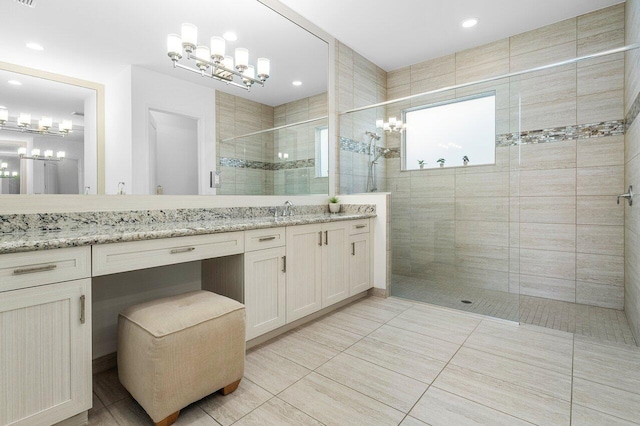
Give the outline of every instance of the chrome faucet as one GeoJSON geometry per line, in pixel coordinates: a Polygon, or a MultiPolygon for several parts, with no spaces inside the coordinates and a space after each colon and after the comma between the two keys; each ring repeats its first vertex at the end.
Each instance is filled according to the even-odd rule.
{"type": "Polygon", "coordinates": [[[284,203],[284,206],[282,216],[285,217],[290,216],[288,217],[294,216],[293,206],[294,206],[292,202],[288,200],[284,203]]]}

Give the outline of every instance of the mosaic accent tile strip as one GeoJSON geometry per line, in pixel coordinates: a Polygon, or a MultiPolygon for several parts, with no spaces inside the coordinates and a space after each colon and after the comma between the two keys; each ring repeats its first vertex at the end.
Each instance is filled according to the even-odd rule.
{"type": "Polygon", "coordinates": [[[496,136],[496,146],[512,146],[520,144],[531,144],[555,142],[561,141],[603,137],[620,135],[624,135],[625,131],[625,120],[614,120],[599,123],[585,124],[566,126],[539,130],[527,131],[520,133],[507,133],[496,136]]]}
{"type": "MultiPolygon", "coordinates": [[[[0,215],[0,234],[4,234],[24,232],[67,231],[85,228],[90,229],[109,227],[134,227],[143,226],[152,228],[156,226],[161,228],[168,224],[170,225],[227,220],[247,220],[269,218],[274,215],[269,211],[273,206],[261,207],[204,208],[194,209],[152,210],[95,212],[63,213],[21,214],[0,215]]],[[[328,204],[308,205],[294,206],[295,216],[317,215],[328,213],[328,204]]],[[[343,204],[343,211],[352,214],[375,214],[375,205],[351,205],[343,204]]]]}
{"type": "Polygon", "coordinates": [[[626,124],[626,129],[628,130],[631,126],[637,117],[640,112],[640,92],[639,92],[636,97],[626,116],[625,120],[626,124]]]}
{"type": "Polygon", "coordinates": [[[221,157],[219,163],[221,166],[237,168],[244,168],[270,171],[294,169],[311,167],[315,167],[315,158],[278,162],[277,163],[269,162],[255,161],[239,159],[235,158],[221,157]]]}
{"type": "MultiPolygon", "coordinates": [[[[369,143],[362,142],[353,140],[348,138],[340,137],[340,150],[345,151],[352,152],[365,155],[369,155],[370,153],[369,143]]],[[[383,156],[386,158],[392,158],[400,156],[400,152],[399,148],[390,148],[388,153],[383,156]]],[[[384,148],[376,145],[376,153],[380,153],[384,148]]]]}

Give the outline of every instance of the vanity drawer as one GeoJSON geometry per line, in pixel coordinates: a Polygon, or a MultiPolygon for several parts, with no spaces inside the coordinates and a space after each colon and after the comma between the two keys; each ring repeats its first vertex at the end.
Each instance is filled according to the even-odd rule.
{"type": "Polygon", "coordinates": [[[285,246],[285,227],[280,227],[278,228],[259,229],[253,230],[245,231],[245,251],[252,251],[276,247],[285,246]]]}
{"type": "Polygon", "coordinates": [[[84,278],[91,277],[91,247],[77,247],[18,253],[0,254],[0,292],[84,278]]]}
{"type": "Polygon", "coordinates": [[[118,243],[93,246],[92,256],[93,260],[93,276],[97,276],[161,266],[194,261],[237,254],[244,252],[244,231],[215,234],[118,243]]]}
{"type": "Polygon", "coordinates": [[[370,219],[364,219],[362,220],[355,220],[349,222],[349,235],[353,235],[365,233],[370,233],[370,219]]]}

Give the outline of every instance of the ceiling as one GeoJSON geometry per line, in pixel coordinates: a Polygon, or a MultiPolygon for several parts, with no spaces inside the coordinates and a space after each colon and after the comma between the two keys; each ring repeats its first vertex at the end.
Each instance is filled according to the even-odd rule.
{"type": "Polygon", "coordinates": [[[385,70],[389,71],[481,45],[622,2],[621,0],[395,0],[279,0],[385,70]],[[461,21],[472,17],[480,20],[476,27],[468,29],[461,28],[461,21]]]}
{"type": "Polygon", "coordinates": [[[274,106],[327,91],[328,53],[327,44],[255,0],[180,0],[45,0],[36,2],[34,9],[10,0],[1,0],[0,5],[0,38],[2,45],[0,60],[94,81],[106,83],[129,65],[141,66],[174,77],[274,106]],[[239,40],[227,43],[227,54],[231,54],[236,47],[247,47],[250,53],[250,63],[255,64],[257,56],[271,59],[271,76],[264,87],[253,87],[250,93],[186,71],[174,69],[166,53],[166,38],[168,33],[179,33],[182,22],[191,22],[199,28],[199,43],[208,45],[210,37],[230,30],[236,32],[239,40]],[[33,51],[25,47],[26,42],[36,42],[44,46],[45,51],[33,51]],[[292,86],[294,79],[304,83],[299,87],[292,86]]]}

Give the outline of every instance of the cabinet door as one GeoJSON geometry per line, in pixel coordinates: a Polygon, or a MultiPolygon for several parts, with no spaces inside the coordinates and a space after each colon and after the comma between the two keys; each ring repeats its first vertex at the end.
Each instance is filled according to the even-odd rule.
{"type": "Polygon", "coordinates": [[[322,277],[322,308],[327,307],[348,297],[349,295],[349,276],[348,237],[349,226],[348,222],[337,222],[323,224],[323,232],[322,277]]]}
{"type": "Polygon", "coordinates": [[[350,236],[349,270],[350,272],[350,295],[354,295],[371,288],[370,271],[370,234],[361,234],[350,236]]]}
{"type": "Polygon", "coordinates": [[[78,280],[0,293],[0,425],[50,425],[90,409],[92,402],[91,379],[91,279],[78,280]]]}
{"type": "Polygon", "coordinates": [[[270,249],[260,250],[246,253],[244,259],[245,280],[244,285],[244,295],[247,322],[246,341],[286,324],[286,293],[285,270],[286,266],[285,247],[279,247],[270,249]]]}
{"type": "Polygon", "coordinates": [[[317,311],[322,308],[322,275],[321,266],[323,237],[321,225],[314,225],[291,226],[286,229],[287,280],[287,323],[291,322],[317,311]]]}

